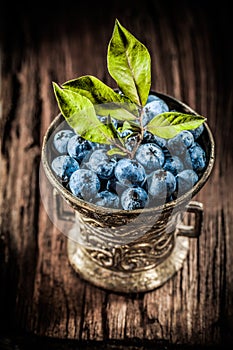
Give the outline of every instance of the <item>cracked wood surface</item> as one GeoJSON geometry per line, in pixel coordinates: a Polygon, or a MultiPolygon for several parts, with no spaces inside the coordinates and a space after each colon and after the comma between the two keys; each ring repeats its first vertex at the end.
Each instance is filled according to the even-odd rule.
{"type": "Polygon", "coordinates": [[[23,332],[44,337],[85,341],[129,341],[137,339],[141,345],[151,342],[155,345],[164,340],[166,344],[217,345],[233,342],[233,241],[232,237],[233,215],[232,175],[233,171],[232,114],[232,49],[229,32],[229,9],[224,5],[220,8],[207,6],[198,2],[127,1],[112,3],[111,9],[96,7],[89,12],[87,4],[75,5],[65,12],[58,6],[56,11],[45,14],[41,8],[19,11],[13,15],[14,26],[4,27],[1,43],[1,57],[2,63],[1,86],[2,115],[1,120],[1,178],[0,295],[0,334],[16,334],[23,332]],[[115,87],[106,67],[107,44],[111,35],[115,17],[148,47],[152,61],[152,89],[169,94],[185,102],[207,118],[216,142],[216,159],[214,169],[208,182],[195,198],[204,204],[204,222],[202,234],[198,240],[190,240],[190,250],[181,270],[170,280],[160,288],[144,294],[124,295],[101,290],[80,279],[68,263],[66,250],[67,238],[51,222],[40,196],[39,175],[41,144],[43,136],[49,125],[58,112],[50,81],[62,82],[86,74],[94,75],[108,84],[115,87]]]}

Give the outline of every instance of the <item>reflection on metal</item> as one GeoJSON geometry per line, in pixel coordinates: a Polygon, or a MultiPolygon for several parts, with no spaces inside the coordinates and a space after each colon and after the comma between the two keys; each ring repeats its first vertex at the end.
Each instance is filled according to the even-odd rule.
{"type": "MultiPolygon", "coordinates": [[[[187,255],[189,244],[187,237],[177,237],[175,245],[171,253],[159,265],[149,268],[146,266],[147,262],[152,263],[146,256],[144,251],[140,249],[137,252],[136,260],[144,264],[144,268],[141,268],[132,272],[132,266],[138,265],[133,262],[133,264],[128,261],[126,265],[121,264],[121,269],[124,265],[124,271],[117,271],[108,266],[104,266],[96,262],[90,253],[72,240],[68,240],[68,254],[69,260],[76,272],[78,272],[81,277],[99,287],[117,292],[129,293],[140,292],[145,292],[151,290],[160,286],[173,276],[181,267],[187,255]],[[128,266],[130,270],[126,270],[128,266]]],[[[121,253],[116,249],[117,254],[114,259],[118,258],[121,259],[121,255],[123,252],[123,248],[121,247],[121,253]]],[[[110,259],[110,265],[112,265],[112,261],[110,259]]]]}

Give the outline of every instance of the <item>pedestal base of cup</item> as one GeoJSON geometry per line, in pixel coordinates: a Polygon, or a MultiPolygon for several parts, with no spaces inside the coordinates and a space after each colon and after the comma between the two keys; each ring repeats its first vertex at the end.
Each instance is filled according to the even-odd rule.
{"type": "Polygon", "coordinates": [[[162,262],[158,265],[156,267],[135,272],[130,272],[114,271],[103,267],[96,263],[81,246],[72,240],[68,238],[68,258],[71,265],[74,269],[82,278],[98,287],[113,291],[114,292],[129,293],[146,292],[157,288],[164,284],[167,281],[181,268],[189,250],[189,238],[181,236],[183,237],[177,237],[175,245],[170,255],[162,262]]]}

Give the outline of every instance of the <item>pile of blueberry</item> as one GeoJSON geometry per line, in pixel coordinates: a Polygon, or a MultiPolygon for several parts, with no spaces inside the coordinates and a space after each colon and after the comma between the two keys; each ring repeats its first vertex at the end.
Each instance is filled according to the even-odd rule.
{"type": "MultiPolygon", "coordinates": [[[[89,142],[78,135],[68,127],[55,133],[52,140],[55,153],[51,163],[51,168],[58,179],[74,196],[91,203],[104,207],[131,210],[160,205],[175,199],[189,190],[196,184],[206,167],[206,154],[199,142],[199,138],[204,129],[204,124],[191,131],[184,130],[172,139],[163,139],[145,131],[143,140],[137,150],[134,159],[120,156],[108,156],[107,152],[111,146],[89,142]]],[[[168,105],[161,99],[154,95],[150,95],[144,109],[143,122],[144,126],[157,114],[169,111],[168,105]]],[[[128,132],[127,149],[131,150],[135,142],[135,136],[130,137],[131,130],[124,130],[124,137],[128,132]]],[[[114,120],[115,126],[119,128],[119,122],[114,120]]]]}

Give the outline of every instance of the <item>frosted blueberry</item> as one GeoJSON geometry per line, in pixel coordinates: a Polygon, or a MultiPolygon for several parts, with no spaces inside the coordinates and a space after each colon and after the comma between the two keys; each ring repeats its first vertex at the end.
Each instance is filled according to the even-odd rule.
{"type": "Polygon", "coordinates": [[[154,143],[158,145],[159,147],[164,148],[166,147],[167,141],[165,138],[162,138],[149,132],[150,131],[145,131],[144,134],[142,142],[143,144],[146,143],[154,143]]]}
{"type": "Polygon", "coordinates": [[[185,169],[176,176],[177,186],[177,190],[178,194],[182,194],[186,192],[192,188],[197,182],[198,180],[198,176],[196,172],[194,170],[190,169],[185,169]]]}
{"type": "Polygon", "coordinates": [[[169,156],[165,158],[165,162],[163,166],[164,170],[170,171],[173,175],[178,175],[176,174],[180,172],[184,169],[184,165],[181,159],[177,156],[169,156]]]}
{"type": "Polygon", "coordinates": [[[140,187],[129,187],[122,193],[121,200],[121,204],[124,210],[130,210],[141,209],[145,207],[147,205],[148,201],[148,196],[145,190],[140,187]]]}
{"type": "Polygon", "coordinates": [[[184,130],[182,131],[174,137],[168,140],[167,145],[167,146],[169,150],[172,155],[178,155],[176,156],[182,155],[185,151],[186,153],[187,148],[191,147],[194,143],[194,138],[190,131],[184,130]]]}
{"type": "Polygon", "coordinates": [[[96,149],[98,150],[94,150],[90,155],[88,162],[88,166],[91,170],[96,171],[97,168],[100,162],[102,162],[108,160],[108,157],[105,150],[103,149],[96,149]]]}
{"type": "Polygon", "coordinates": [[[106,180],[111,178],[114,174],[114,169],[117,163],[115,159],[113,158],[109,158],[103,149],[99,149],[101,150],[95,150],[91,155],[88,162],[87,166],[92,170],[98,175],[100,179],[104,179],[106,180]]]}
{"type": "Polygon", "coordinates": [[[96,197],[97,201],[96,200],[95,204],[103,207],[114,208],[118,208],[119,206],[119,199],[118,195],[114,193],[107,190],[106,190],[99,192],[96,197]]]}
{"type": "Polygon", "coordinates": [[[147,104],[158,99],[158,97],[157,96],[153,94],[149,94],[146,104],[147,104]]]}
{"type": "Polygon", "coordinates": [[[129,186],[124,185],[117,180],[115,176],[111,178],[107,181],[106,188],[108,191],[113,192],[117,194],[118,194],[118,196],[122,194],[122,192],[129,186]]]}
{"type": "Polygon", "coordinates": [[[169,108],[167,104],[160,98],[156,96],[155,96],[152,101],[148,103],[144,106],[143,121],[143,126],[147,125],[151,119],[152,120],[156,115],[169,111],[169,108]]]}
{"type": "Polygon", "coordinates": [[[73,158],[67,155],[62,155],[53,159],[52,164],[51,162],[51,167],[54,172],[59,179],[66,182],[67,181],[68,181],[73,172],[74,172],[79,169],[79,163],[73,158]]]}
{"type": "Polygon", "coordinates": [[[152,172],[148,177],[148,190],[151,195],[157,199],[165,200],[163,199],[172,195],[176,188],[176,179],[174,175],[171,172],[162,169],[152,172]]]}
{"type": "Polygon", "coordinates": [[[103,144],[96,142],[92,142],[92,144],[93,150],[100,149],[104,149],[106,152],[108,149],[108,145],[107,144],[103,144]]]}
{"type": "Polygon", "coordinates": [[[98,177],[93,171],[85,169],[80,169],[76,171],[71,175],[69,183],[69,187],[72,193],[76,196],[80,198],[88,201],[93,202],[93,200],[100,189],[100,181],[98,177]]]}
{"type": "Polygon", "coordinates": [[[189,150],[190,157],[193,170],[197,172],[199,172],[203,170],[205,168],[206,164],[206,156],[205,152],[201,146],[196,142],[195,143],[189,150]]]}
{"type": "Polygon", "coordinates": [[[123,158],[118,161],[115,168],[115,176],[116,178],[121,184],[129,186],[136,185],[140,185],[145,181],[146,177],[145,169],[144,168],[138,161],[129,159],[127,158],[123,158]]]}
{"type": "Polygon", "coordinates": [[[139,163],[144,166],[144,168],[148,171],[150,171],[161,168],[164,163],[165,158],[162,149],[158,146],[152,143],[148,143],[140,145],[136,153],[136,158],[139,163]]]}
{"type": "Polygon", "coordinates": [[[69,130],[63,129],[65,130],[61,130],[57,132],[56,132],[53,138],[53,144],[55,148],[59,153],[63,154],[67,153],[67,145],[70,138],[76,134],[71,130],[69,130]]]}
{"type": "Polygon", "coordinates": [[[194,138],[194,140],[195,140],[200,137],[200,136],[204,130],[204,124],[201,124],[200,126],[194,129],[190,130],[189,131],[193,134],[194,138]]]}
{"type": "Polygon", "coordinates": [[[133,136],[128,137],[125,143],[125,147],[130,151],[132,151],[136,145],[138,141],[138,137],[137,135],[133,135],[133,136]]]}
{"type": "Polygon", "coordinates": [[[182,141],[187,148],[189,148],[194,144],[194,140],[193,135],[189,132],[191,131],[185,130],[184,130],[179,133],[179,134],[182,140],[182,141]]]}
{"type": "Polygon", "coordinates": [[[89,141],[84,139],[80,136],[79,135],[75,135],[69,139],[67,147],[68,154],[72,157],[74,157],[79,163],[80,164],[84,158],[88,156],[93,148],[95,146],[89,141]]]}
{"type": "Polygon", "coordinates": [[[96,173],[99,177],[101,179],[107,180],[111,178],[114,174],[114,169],[116,165],[117,161],[113,159],[109,159],[111,160],[105,161],[99,164],[97,168],[96,173]]]}

